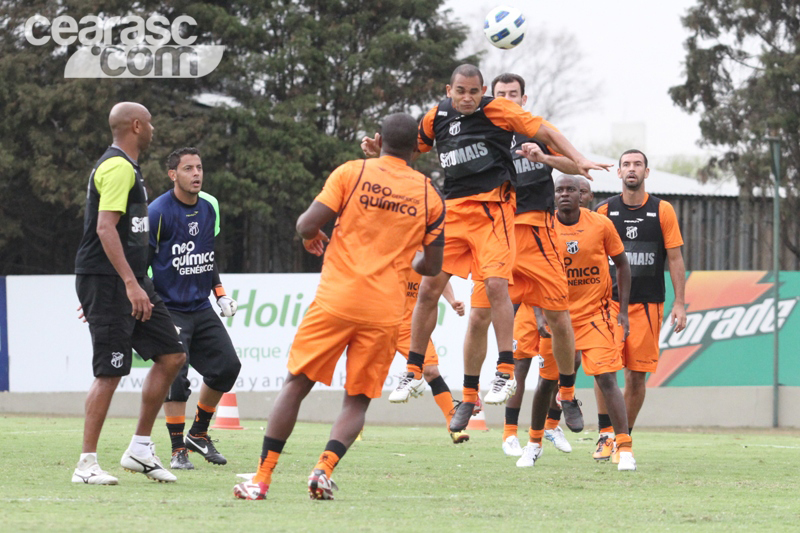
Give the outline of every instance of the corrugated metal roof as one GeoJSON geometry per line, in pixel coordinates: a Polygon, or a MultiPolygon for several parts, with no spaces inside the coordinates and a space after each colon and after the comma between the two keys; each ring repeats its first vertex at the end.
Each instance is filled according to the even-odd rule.
{"type": "MultiPolygon", "coordinates": [[[[695,179],[666,172],[651,168],[650,173],[644,186],[648,192],[657,195],[709,196],[718,197],[739,197],[739,184],[727,182],[701,183],[695,179]]],[[[593,179],[592,188],[594,192],[603,193],[619,193],[621,189],[621,182],[617,175],[618,161],[604,156],[586,153],[586,158],[599,163],[611,163],[615,166],[608,172],[598,171],[591,172],[593,179]]],[[[555,175],[561,174],[556,171],[555,175]]]]}

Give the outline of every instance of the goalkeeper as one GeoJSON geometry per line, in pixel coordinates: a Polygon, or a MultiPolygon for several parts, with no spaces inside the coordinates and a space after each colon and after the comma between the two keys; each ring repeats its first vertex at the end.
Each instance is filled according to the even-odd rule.
{"type": "Polygon", "coordinates": [[[194,148],[180,148],[167,157],[168,175],[175,187],[153,201],[149,207],[151,267],[155,289],[166,305],[187,351],[187,361],[171,386],[164,405],[164,411],[172,445],[171,469],[194,469],[186,451],[198,452],[210,463],[221,465],[228,462],[207,435],[209,423],[223,394],[231,390],[237,380],[241,365],[228,333],[210,303],[209,296],[213,292],[223,317],[233,317],[237,308],[236,301],[227,296],[222,286],[215,258],[215,238],[220,228],[218,204],[214,197],[201,191],[203,180],[203,168],[198,150],[194,148]],[[203,378],[193,424],[184,438],[186,403],[191,393],[188,371],[189,363],[203,378]]]}

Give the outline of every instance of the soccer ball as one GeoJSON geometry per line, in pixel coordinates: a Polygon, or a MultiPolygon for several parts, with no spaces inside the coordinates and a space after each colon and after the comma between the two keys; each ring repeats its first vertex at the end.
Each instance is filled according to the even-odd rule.
{"type": "Polygon", "coordinates": [[[526,19],[522,12],[516,8],[503,6],[499,6],[491,10],[487,15],[484,22],[484,32],[493,46],[503,49],[510,49],[515,47],[523,40],[526,27],[526,19]]]}

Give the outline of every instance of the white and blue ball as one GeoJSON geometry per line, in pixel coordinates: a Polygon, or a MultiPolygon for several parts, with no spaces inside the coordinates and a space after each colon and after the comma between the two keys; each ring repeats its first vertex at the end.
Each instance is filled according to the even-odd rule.
{"type": "Polygon", "coordinates": [[[510,49],[515,47],[522,42],[526,28],[526,20],[524,15],[519,9],[505,6],[500,6],[491,10],[487,15],[484,22],[484,31],[491,44],[502,49],[510,49]]]}

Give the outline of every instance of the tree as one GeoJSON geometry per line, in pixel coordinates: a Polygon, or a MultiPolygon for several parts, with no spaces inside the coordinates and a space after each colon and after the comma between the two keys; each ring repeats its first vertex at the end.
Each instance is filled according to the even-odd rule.
{"type": "Polygon", "coordinates": [[[782,139],[784,173],[781,182],[786,188],[786,196],[782,203],[783,234],[781,244],[800,257],[800,236],[797,230],[796,214],[800,208],[800,173],[800,38],[800,0],[771,1],[767,0],[698,0],[681,21],[692,34],[686,41],[685,82],[669,90],[674,103],[686,111],[699,114],[703,146],[721,149],[721,156],[712,158],[704,170],[708,175],[722,171],[734,174],[745,196],[751,196],[756,190],[771,191],[773,187],[766,136],[776,132],[782,139]]]}
{"type": "MultiPolygon", "coordinates": [[[[380,117],[390,112],[422,108],[437,100],[454,67],[460,62],[456,53],[467,31],[439,9],[443,1],[411,0],[296,0],[208,2],[110,0],[100,3],[82,0],[16,2],[0,0],[0,107],[5,111],[0,126],[0,273],[70,273],[82,226],[81,214],[89,171],[110,140],[105,120],[113,103],[124,100],[140,101],[152,111],[156,130],[152,147],[140,160],[151,195],[160,194],[169,188],[163,162],[170,150],[190,144],[201,149],[205,170],[205,189],[219,198],[223,215],[223,252],[218,254],[224,270],[245,272],[318,270],[319,261],[304,253],[294,231],[295,219],[320,189],[328,173],[344,160],[360,156],[358,137],[375,129],[380,117]],[[85,15],[112,16],[161,14],[172,20],[182,13],[195,17],[197,44],[224,44],[227,48],[219,67],[203,79],[63,79],[65,63],[81,44],[32,46],[23,36],[24,22],[37,12],[51,19],[62,13],[79,19],[85,15]],[[195,98],[209,92],[228,96],[238,103],[231,107],[198,106],[195,98]]],[[[114,28],[113,41],[118,44],[123,25],[114,28]]]]}

